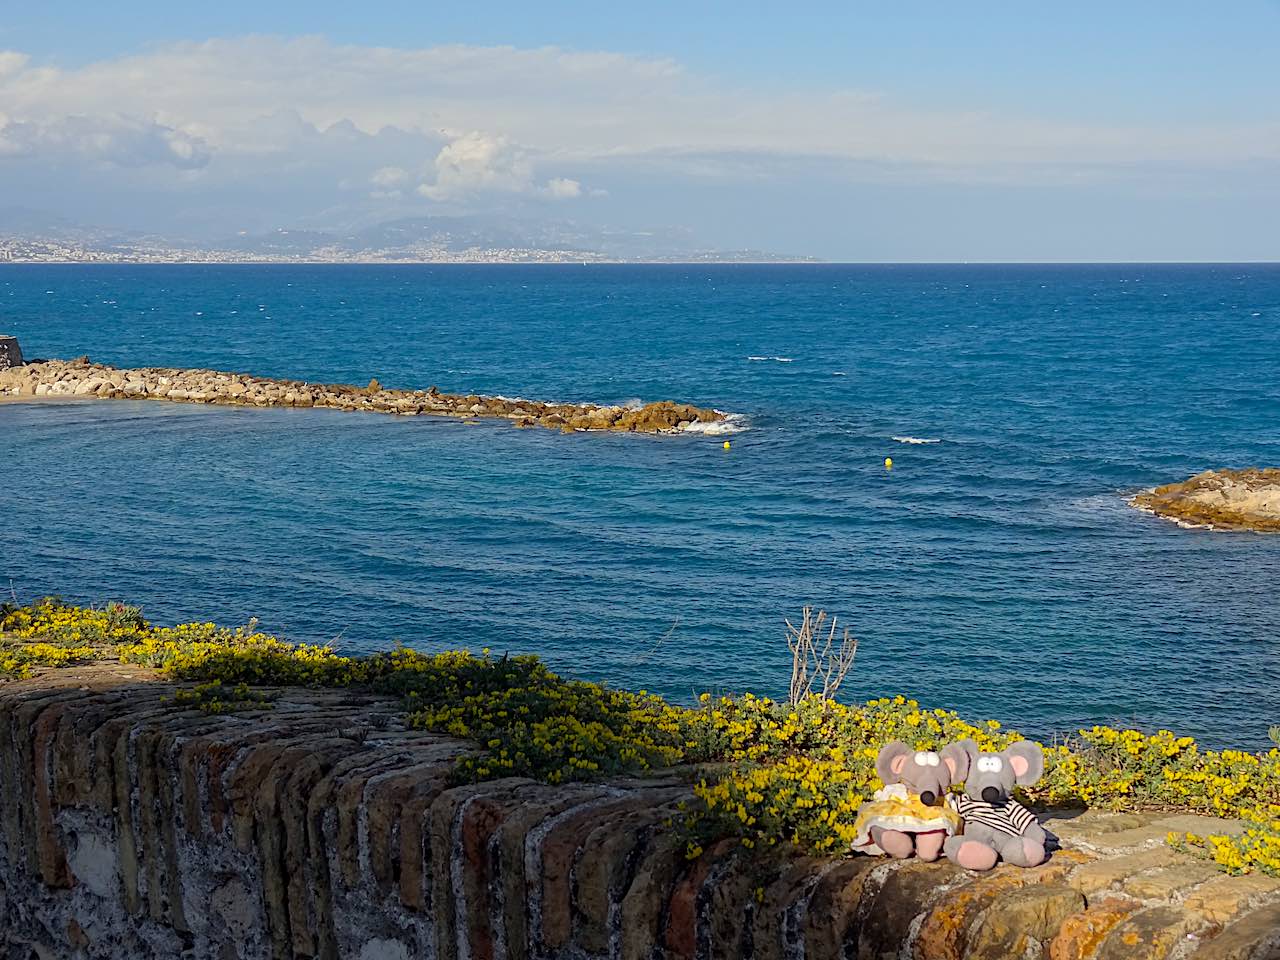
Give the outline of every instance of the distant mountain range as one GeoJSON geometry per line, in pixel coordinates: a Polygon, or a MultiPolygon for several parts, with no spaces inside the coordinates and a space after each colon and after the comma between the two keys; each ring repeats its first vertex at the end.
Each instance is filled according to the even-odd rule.
{"type": "Polygon", "coordinates": [[[618,231],[560,221],[553,222],[474,216],[439,216],[404,218],[350,230],[279,229],[263,234],[243,234],[203,241],[86,226],[21,208],[0,209],[0,262],[580,262],[805,262],[813,259],[756,250],[712,250],[695,248],[680,232],[657,233],[618,231]]]}

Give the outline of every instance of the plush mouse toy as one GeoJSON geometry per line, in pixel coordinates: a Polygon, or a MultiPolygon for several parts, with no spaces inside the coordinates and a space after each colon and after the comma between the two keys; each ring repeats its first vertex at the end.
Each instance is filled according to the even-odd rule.
{"type": "Polygon", "coordinates": [[[969,755],[962,746],[953,743],[939,752],[914,750],[901,741],[893,741],[881,747],[877,759],[877,771],[885,786],[860,807],[855,822],[857,834],[851,849],[869,854],[905,858],[915,855],[926,862],[939,859],[945,839],[960,831],[960,816],[946,801],[949,786],[963,780],[968,772],[969,755]]]}
{"type": "Polygon", "coordinates": [[[955,744],[968,754],[968,772],[963,794],[955,799],[957,809],[963,820],[963,833],[946,839],[944,850],[949,859],[967,869],[989,870],[1001,859],[1008,863],[1026,867],[1038,865],[1046,859],[1045,832],[1034,815],[1010,796],[1014,786],[1035,784],[1043,773],[1043,751],[1039,745],[1028,741],[1018,741],[999,753],[980,753],[972,739],[955,744]]]}

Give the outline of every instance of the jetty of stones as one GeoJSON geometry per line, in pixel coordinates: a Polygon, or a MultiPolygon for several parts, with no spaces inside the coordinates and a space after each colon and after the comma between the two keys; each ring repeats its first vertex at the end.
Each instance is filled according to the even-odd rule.
{"type": "Polygon", "coordinates": [[[13,350],[18,362],[8,367],[0,362],[0,398],[76,397],[94,399],[152,399],[193,403],[264,407],[311,407],[405,415],[427,415],[472,418],[504,418],[519,427],[545,427],[568,431],[607,431],[657,434],[704,430],[727,419],[723,412],[664,400],[636,407],[554,403],[500,397],[443,393],[433,386],[425,390],[387,389],[372,379],[367,386],[313,383],[202,369],[147,368],[119,369],[87,359],[34,361],[23,365],[14,340],[13,350]]]}
{"type": "Polygon", "coordinates": [[[1280,880],[1257,875],[1230,876],[1165,844],[1168,832],[1237,833],[1242,825],[1205,817],[1065,812],[1043,818],[1062,845],[1042,867],[972,874],[948,862],[895,861],[876,857],[815,858],[781,847],[766,854],[723,841],[690,860],[676,824],[692,797],[691,772],[553,786],[520,777],[461,784],[451,774],[459,758],[481,749],[471,741],[404,727],[400,701],[355,689],[269,689],[270,708],[206,714],[175,695],[176,686],[143,667],[106,661],[39,673],[30,679],[0,685],[0,956],[32,960],[171,960],[726,960],[911,958],[915,960],[1144,960],[1272,960],[1280,955],[1280,880]]]}
{"type": "Polygon", "coordinates": [[[1137,494],[1130,501],[1133,506],[1186,525],[1233,531],[1280,532],[1280,468],[1248,468],[1237,470],[1207,470],[1181,482],[1166,485],[1137,494]]]}

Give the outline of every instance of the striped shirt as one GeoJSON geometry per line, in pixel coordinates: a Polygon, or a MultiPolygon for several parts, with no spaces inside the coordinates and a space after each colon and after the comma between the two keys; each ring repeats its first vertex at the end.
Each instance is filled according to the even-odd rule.
{"type": "Polygon", "coordinates": [[[981,824],[1012,836],[1022,836],[1030,825],[1037,822],[1034,814],[1026,808],[1011,798],[995,804],[961,795],[955,798],[957,810],[966,823],[981,824]]]}

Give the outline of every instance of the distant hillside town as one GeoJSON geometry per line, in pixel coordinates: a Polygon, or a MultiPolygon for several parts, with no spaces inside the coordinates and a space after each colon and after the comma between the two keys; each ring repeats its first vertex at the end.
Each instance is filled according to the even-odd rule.
{"type": "Polygon", "coordinates": [[[682,236],[603,230],[556,223],[508,221],[470,217],[425,217],[395,220],[350,232],[281,229],[261,234],[247,234],[199,242],[144,234],[85,227],[61,222],[40,223],[28,216],[8,222],[0,210],[0,262],[27,263],[517,263],[666,262],[807,262],[813,259],[765,251],[699,249],[682,236]]]}

